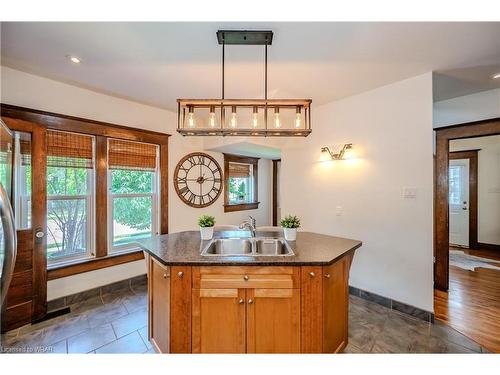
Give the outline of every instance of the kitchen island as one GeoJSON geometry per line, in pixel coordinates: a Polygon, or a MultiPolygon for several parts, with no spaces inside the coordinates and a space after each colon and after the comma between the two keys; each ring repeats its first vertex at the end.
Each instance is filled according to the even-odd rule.
{"type": "Polygon", "coordinates": [[[248,238],[249,232],[240,231],[228,232],[216,232],[213,240],[201,241],[199,231],[189,231],[157,236],[139,242],[145,252],[148,269],[148,335],[157,351],[164,353],[334,353],[341,352],[347,344],[348,314],[348,281],[350,267],[355,250],[362,245],[359,241],[306,232],[298,232],[296,241],[272,240],[281,236],[279,232],[257,232],[255,239],[248,238]],[[241,238],[241,253],[230,255],[224,252],[224,246],[228,249],[235,248],[235,238],[241,238]],[[283,250],[283,255],[273,255],[269,250],[274,247],[283,250]]]}

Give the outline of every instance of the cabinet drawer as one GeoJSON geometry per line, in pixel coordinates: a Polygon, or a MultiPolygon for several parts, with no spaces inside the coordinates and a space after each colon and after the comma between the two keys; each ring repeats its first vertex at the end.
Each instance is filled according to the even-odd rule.
{"type": "Polygon", "coordinates": [[[276,288],[280,289],[295,288],[300,288],[299,278],[299,270],[295,267],[193,267],[193,287],[201,289],[252,288],[262,288],[271,289],[276,288]]]}

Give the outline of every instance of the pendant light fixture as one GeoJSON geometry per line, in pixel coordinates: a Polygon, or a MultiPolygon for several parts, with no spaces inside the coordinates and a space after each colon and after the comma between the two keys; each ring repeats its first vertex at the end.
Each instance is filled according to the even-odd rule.
{"type": "Polygon", "coordinates": [[[268,61],[267,56],[268,48],[272,43],[273,31],[243,30],[218,30],[217,35],[218,42],[222,47],[222,94],[220,99],[177,99],[178,107],[178,125],[177,130],[181,135],[190,136],[280,136],[307,137],[311,132],[311,99],[268,99],[268,61]],[[263,45],[265,49],[265,56],[264,99],[225,99],[225,51],[226,45],[263,45]]]}

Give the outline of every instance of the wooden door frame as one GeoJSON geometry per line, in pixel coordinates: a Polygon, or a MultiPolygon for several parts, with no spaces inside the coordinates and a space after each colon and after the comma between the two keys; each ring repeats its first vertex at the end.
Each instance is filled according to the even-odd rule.
{"type": "Polygon", "coordinates": [[[449,184],[448,177],[449,155],[449,140],[478,137],[496,135],[500,134],[500,117],[497,118],[467,123],[434,129],[436,133],[436,154],[435,177],[434,181],[435,187],[434,204],[435,208],[434,213],[434,223],[435,229],[434,238],[435,250],[434,248],[435,260],[434,287],[440,290],[448,291],[449,279],[449,209],[448,202],[449,184]]]}
{"type": "Polygon", "coordinates": [[[272,179],[272,225],[277,227],[278,223],[277,203],[278,199],[278,163],[281,163],[281,159],[276,159],[278,160],[272,160],[273,164],[272,179]]]}
{"type": "Polygon", "coordinates": [[[469,198],[468,202],[469,206],[469,239],[468,244],[471,249],[478,249],[478,154],[479,150],[465,150],[461,151],[449,152],[449,160],[465,159],[469,159],[469,198]]]}
{"type": "Polygon", "coordinates": [[[46,179],[46,127],[37,123],[3,116],[2,119],[11,130],[30,133],[31,138],[32,188],[32,223],[31,228],[33,235],[32,282],[33,290],[31,316],[31,321],[35,321],[41,319],[46,315],[47,309],[47,268],[46,245],[46,234],[40,242],[35,241],[35,234],[37,230],[46,231],[46,226],[47,194],[45,181],[46,179]]]}

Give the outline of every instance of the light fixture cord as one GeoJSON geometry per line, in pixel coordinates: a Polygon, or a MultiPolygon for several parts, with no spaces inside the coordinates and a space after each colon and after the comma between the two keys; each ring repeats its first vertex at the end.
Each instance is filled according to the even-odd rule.
{"type": "Polygon", "coordinates": [[[226,98],[225,97],[224,87],[225,85],[225,69],[224,71],[225,65],[225,38],[223,33],[222,38],[223,38],[222,49],[222,99],[226,98]]]}

